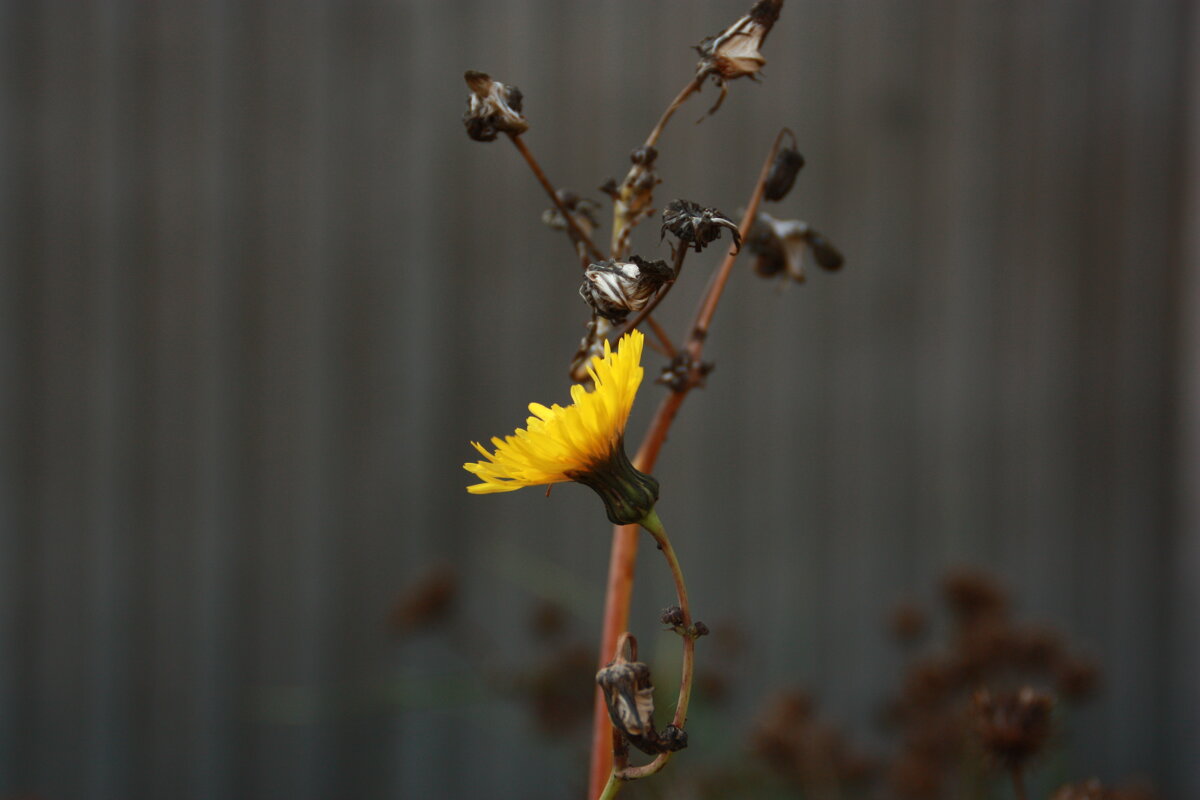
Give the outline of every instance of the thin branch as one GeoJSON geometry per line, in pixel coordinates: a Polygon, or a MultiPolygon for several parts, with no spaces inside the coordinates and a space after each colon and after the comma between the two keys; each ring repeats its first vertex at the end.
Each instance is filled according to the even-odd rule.
{"type": "Polygon", "coordinates": [[[574,218],[574,214],[566,208],[559,197],[558,193],[545,174],[537,161],[519,134],[510,134],[509,137],[523,157],[565,221],[571,238],[574,243],[582,243],[594,260],[599,261],[604,259],[602,253],[592,241],[589,235],[580,228],[574,218]]]}

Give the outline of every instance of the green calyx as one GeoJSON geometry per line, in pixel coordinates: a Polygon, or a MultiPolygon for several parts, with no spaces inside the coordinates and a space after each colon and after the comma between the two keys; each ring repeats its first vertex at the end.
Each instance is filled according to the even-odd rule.
{"type": "Polygon", "coordinates": [[[617,443],[608,459],[584,471],[569,473],[568,477],[593,489],[604,502],[608,519],[615,525],[638,524],[652,512],[659,497],[659,484],[655,478],[637,470],[626,456],[622,440],[617,443]]]}

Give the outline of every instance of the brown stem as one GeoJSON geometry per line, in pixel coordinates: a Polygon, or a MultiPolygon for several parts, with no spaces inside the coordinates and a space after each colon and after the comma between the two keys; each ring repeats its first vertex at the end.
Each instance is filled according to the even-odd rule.
{"type": "MultiPolygon", "coordinates": [[[[613,651],[618,635],[628,627],[628,618],[637,554],[637,530],[631,526],[614,527],[600,654],[602,658],[613,651]]],[[[634,465],[643,472],[652,472],[670,428],[686,396],[692,387],[691,382],[679,390],[670,392],[664,397],[633,461],[634,465]]],[[[605,787],[611,772],[610,724],[601,692],[598,688],[593,721],[593,743],[588,797],[597,798],[605,787]]],[[[717,304],[738,253],[730,252],[712,281],[698,311],[687,346],[691,358],[699,360],[717,304]]],[[[761,171],[740,226],[741,239],[746,240],[760,204],[766,179],[782,138],[782,132],[776,139],[761,171]]]]}
{"type": "MultiPolygon", "coordinates": [[[[640,203],[637,211],[631,210],[631,201],[638,178],[643,177],[647,171],[647,167],[641,164],[633,164],[621,185],[618,198],[614,199],[613,229],[610,249],[612,258],[621,258],[629,242],[629,238],[632,228],[642,217],[640,211],[650,204],[648,195],[644,203],[640,203]]],[[[645,147],[655,146],[666,125],[677,109],[694,93],[701,87],[706,76],[698,74],[686,85],[668,106],[644,142],[645,147]]]]}
{"type": "MultiPolygon", "coordinates": [[[[731,250],[720,267],[711,280],[708,289],[697,313],[687,345],[690,356],[695,360],[699,359],[716,308],[739,251],[731,250]]],[[[762,199],[766,179],[786,131],[786,129],[778,134],[764,164],[739,228],[740,237],[743,242],[747,240],[762,199]]]]}
{"type": "Polygon", "coordinates": [[[668,121],[673,115],[693,93],[700,89],[706,76],[698,74],[685,86],[664,112],[657,123],[648,136],[645,142],[645,146],[655,146],[668,121]]]}
{"type": "Polygon", "coordinates": [[[559,197],[558,193],[545,174],[537,161],[519,134],[510,134],[509,137],[523,157],[546,192],[562,216],[568,228],[572,241],[576,243],[582,243],[592,257],[597,261],[604,260],[601,252],[592,241],[589,235],[580,228],[575,220],[573,215],[564,205],[559,197]]]}
{"type": "Polygon", "coordinates": [[[649,316],[646,320],[647,325],[650,327],[659,341],[663,350],[663,354],[669,359],[673,359],[677,356],[677,351],[666,332],[658,323],[653,316],[649,316]]]}

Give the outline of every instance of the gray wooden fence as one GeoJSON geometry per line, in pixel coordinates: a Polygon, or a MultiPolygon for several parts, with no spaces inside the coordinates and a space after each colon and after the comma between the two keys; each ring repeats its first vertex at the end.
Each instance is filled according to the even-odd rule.
{"type": "MultiPolygon", "coordinates": [[[[597,634],[609,535],[594,498],[578,487],[483,498],[465,495],[467,442],[512,430],[530,400],[566,400],[565,365],[583,329],[577,270],[565,241],[537,223],[546,200],[510,146],[473,144],[462,133],[463,69],[483,69],[525,90],[531,145],[555,182],[596,195],[691,73],[693,44],[743,13],[742,2],[162,2],[0,3],[0,796],[28,792],[46,798],[581,797],[585,742],[578,729],[541,738],[505,679],[545,658],[522,631],[534,601],[551,597],[571,609],[571,637],[591,645],[597,634]],[[457,563],[461,590],[451,633],[398,636],[385,623],[396,597],[434,563],[457,563]]],[[[1069,775],[1149,778],[1169,797],[1200,797],[1197,443],[1200,67],[1197,7],[1186,0],[790,1],[767,44],[766,81],[737,83],[719,114],[695,126],[714,89],[687,106],[662,140],[660,201],[679,195],[736,212],[777,128],[791,126],[809,165],[779,214],[806,219],[845,249],[847,269],[781,289],[740,269],[716,317],[710,386],[689,398],[661,461],[662,504],[703,619],[737,619],[748,640],[733,719],[742,722],[772,687],[802,684],[867,747],[884,745],[871,724],[903,661],[879,623],[897,597],[930,598],[945,566],[968,561],[993,570],[1011,585],[1022,617],[1061,627],[1105,668],[1104,693],[1070,722],[1069,775]]],[[[652,551],[642,558],[633,627],[650,643],[670,586],[652,551]]],[[[717,255],[700,255],[661,319],[678,331],[717,255]]],[[[729,743],[700,713],[693,739],[715,759],[729,743]]],[[[663,390],[647,384],[632,423],[635,438],[663,390]]],[[[649,225],[636,242],[652,258],[664,253],[649,225]]]]}

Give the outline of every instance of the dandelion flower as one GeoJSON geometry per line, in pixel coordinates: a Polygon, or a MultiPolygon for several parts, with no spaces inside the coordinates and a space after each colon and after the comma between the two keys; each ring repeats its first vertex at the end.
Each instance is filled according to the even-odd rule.
{"type": "Polygon", "coordinates": [[[591,391],[578,384],[571,387],[572,404],[565,407],[530,403],[526,427],[503,439],[492,437],[493,452],[476,442],[471,443],[487,460],[462,465],[483,482],[466,487],[470,493],[485,494],[511,491],[526,487],[572,481],[588,485],[603,498],[610,521],[620,525],[640,522],[653,508],[658,496],[658,485],[654,478],[635,470],[624,451],[623,435],[635,395],[645,372],[639,364],[645,338],[637,329],[622,337],[615,352],[606,340],[603,355],[594,357],[588,371],[595,388],[591,391]]]}

